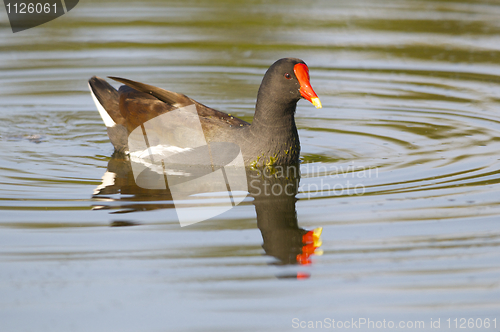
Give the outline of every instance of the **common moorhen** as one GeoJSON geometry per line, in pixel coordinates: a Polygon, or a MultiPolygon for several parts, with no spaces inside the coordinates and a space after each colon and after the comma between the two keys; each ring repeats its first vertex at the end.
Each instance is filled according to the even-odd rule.
{"type": "Polygon", "coordinates": [[[304,98],[314,104],[317,108],[321,108],[321,102],[310,85],[308,67],[302,60],[294,58],[284,58],[275,62],[267,71],[259,88],[254,117],[252,124],[204,105],[184,95],[142,83],[116,77],[109,78],[124,84],[118,91],[104,80],[94,76],[89,81],[90,90],[95,103],[108,131],[108,135],[117,152],[128,153],[128,136],[135,129],[149,120],[171,111],[194,104],[207,142],[228,142],[237,144],[241,149],[245,165],[250,166],[281,165],[295,164],[299,161],[300,143],[294,117],[298,100],[304,98]]]}

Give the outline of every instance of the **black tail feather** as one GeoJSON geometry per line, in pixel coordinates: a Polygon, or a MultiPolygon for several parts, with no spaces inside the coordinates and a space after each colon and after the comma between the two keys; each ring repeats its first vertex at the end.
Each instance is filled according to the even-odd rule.
{"type": "Polygon", "coordinates": [[[119,94],[117,90],[104,80],[98,77],[94,76],[89,80],[90,89],[91,88],[93,93],[98,100],[101,105],[110,116],[114,122],[119,124],[123,123],[123,118],[120,113],[119,106],[119,94]]]}

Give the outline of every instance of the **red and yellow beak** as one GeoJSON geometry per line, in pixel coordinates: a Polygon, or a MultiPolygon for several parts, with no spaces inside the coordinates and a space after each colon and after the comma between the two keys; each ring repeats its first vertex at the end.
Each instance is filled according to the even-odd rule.
{"type": "Polygon", "coordinates": [[[294,66],[294,72],[300,84],[300,90],[301,96],[313,104],[317,109],[322,108],[322,105],[318,97],[315,92],[312,88],[310,84],[309,71],[307,66],[303,63],[299,63],[294,66]]]}

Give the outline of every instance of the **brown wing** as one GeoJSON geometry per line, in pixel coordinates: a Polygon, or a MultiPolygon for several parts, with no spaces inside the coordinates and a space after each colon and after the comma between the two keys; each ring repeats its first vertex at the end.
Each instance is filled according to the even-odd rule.
{"type": "Polygon", "coordinates": [[[166,90],[150,85],[122,78],[114,77],[108,77],[127,85],[120,87],[119,92],[120,96],[119,101],[119,106],[121,114],[126,120],[125,125],[130,132],[143,123],[160,115],[178,108],[190,105],[195,104],[197,109],[198,114],[202,119],[202,126],[210,131],[214,130],[214,127],[229,126],[240,127],[250,125],[247,122],[206,106],[184,95],[166,90]]]}

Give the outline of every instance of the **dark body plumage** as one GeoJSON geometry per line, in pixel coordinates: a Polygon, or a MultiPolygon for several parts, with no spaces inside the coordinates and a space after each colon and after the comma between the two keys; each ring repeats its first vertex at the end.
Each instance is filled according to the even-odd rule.
{"type": "Polygon", "coordinates": [[[204,105],[184,95],[149,85],[117,77],[109,77],[124,84],[118,91],[102,79],[94,76],[89,81],[90,88],[102,117],[108,128],[108,134],[112,143],[117,151],[128,153],[127,138],[129,133],[142,124],[158,116],[176,109],[194,104],[207,142],[229,142],[237,144],[241,149],[246,166],[250,166],[295,164],[299,161],[300,149],[299,138],[294,117],[297,103],[303,96],[300,91],[301,85],[294,72],[295,65],[304,63],[301,59],[285,58],[274,63],[265,74],[258,93],[254,119],[252,124],[204,105]]]}

